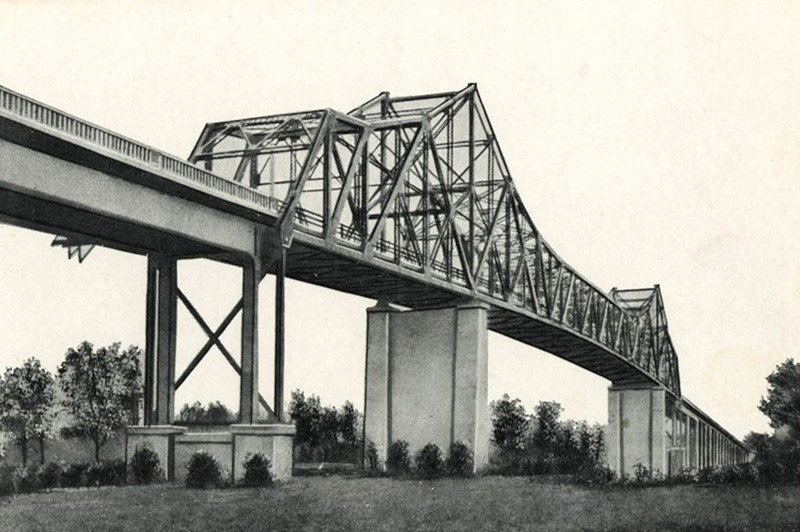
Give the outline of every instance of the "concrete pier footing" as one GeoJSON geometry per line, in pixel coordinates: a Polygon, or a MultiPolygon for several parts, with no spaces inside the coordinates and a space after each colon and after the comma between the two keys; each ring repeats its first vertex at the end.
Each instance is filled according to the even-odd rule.
{"type": "Polygon", "coordinates": [[[166,480],[184,481],[186,477],[186,464],[195,452],[204,451],[212,455],[227,473],[228,479],[236,483],[244,477],[244,463],[249,455],[259,453],[265,455],[270,461],[273,478],[279,481],[288,480],[292,474],[292,440],[295,433],[295,426],[287,424],[275,424],[253,425],[240,424],[230,426],[227,431],[211,432],[187,432],[187,427],[171,426],[133,426],[128,428],[126,439],[126,460],[129,464],[134,453],[139,449],[146,446],[152,449],[159,457],[166,480]]]}

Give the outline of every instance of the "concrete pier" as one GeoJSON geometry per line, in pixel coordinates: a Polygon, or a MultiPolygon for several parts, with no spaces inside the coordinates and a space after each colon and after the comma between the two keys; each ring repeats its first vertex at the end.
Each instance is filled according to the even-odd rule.
{"type": "Polygon", "coordinates": [[[437,444],[446,456],[452,443],[458,440],[468,445],[474,454],[475,467],[477,471],[488,465],[488,445],[489,441],[487,383],[487,309],[481,305],[467,305],[433,310],[401,311],[380,304],[368,310],[364,440],[375,444],[381,464],[385,460],[388,447],[393,441],[406,440],[413,455],[430,442],[437,444]]]}

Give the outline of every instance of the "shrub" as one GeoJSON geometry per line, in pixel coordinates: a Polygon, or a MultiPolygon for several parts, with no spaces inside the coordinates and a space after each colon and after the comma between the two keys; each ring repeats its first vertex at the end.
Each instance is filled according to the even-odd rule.
{"type": "Polygon", "coordinates": [[[56,462],[48,462],[42,469],[40,474],[42,489],[50,489],[58,487],[61,485],[61,479],[63,472],[62,466],[56,462]]]}
{"type": "Polygon", "coordinates": [[[591,464],[583,468],[576,474],[573,477],[573,482],[580,484],[593,485],[605,485],[617,482],[617,475],[615,470],[605,465],[591,464]]]}
{"type": "Polygon", "coordinates": [[[273,477],[271,471],[271,463],[261,452],[253,455],[248,454],[244,463],[244,467],[245,471],[243,481],[243,485],[251,487],[268,487],[273,485],[273,477]]]}
{"type": "Polygon", "coordinates": [[[753,464],[747,463],[726,466],[719,468],[717,474],[713,476],[715,482],[725,484],[756,484],[759,480],[758,469],[753,464]]]}
{"type": "Polygon", "coordinates": [[[536,461],[523,450],[507,449],[499,448],[497,452],[490,457],[490,472],[497,475],[508,476],[533,475],[536,469],[536,461]]]}
{"type": "Polygon", "coordinates": [[[698,470],[697,477],[697,481],[700,483],[711,483],[713,479],[714,475],[714,470],[715,468],[711,466],[707,466],[698,470]]]}
{"type": "Polygon", "coordinates": [[[41,490],[42,488],[41,473],[42,468],[38,466],[30,466],[26,467],[20,467],[16,468],[15,473],[17,477],[17,491],[20,493],[29,493],[41,490]]]}
{"type": "Polygon", "coordinates": [[[222,471],[220,465],[212,455],[204,451],[198,451],[192,455],[186,467],[188,471],[186,479],[186,486],[193,488],[198,488],[202,489],[220,487],[224,486],[222,471]]]}
{"type": "Polygon", "coordinates": [[[136,483],[143,484],[149,484],[160,479],[163,472],[160,465],[160,460],[157,453],[147,446],[138,448],[131,459],[131,472],[136,483]]]}
{"type": "Polygon", "coordinates": [[[696,482],[697,478],[697,474],[695,470],[691,468],[683,468],[670,477],[661,480],[673,484],[688,484],[696,482]]]}
{"type": "Polygon", "coordinates": [[[378,452],[376,447],[372,441],[368,441],[365,450],[365,464],[371,474],[376,474],[379,469],[379,457],[378,452]]]}
{"type": "Polygon", "coordinates": [[[96,487],[100,486],[121,485],[125,484],[126,465],[124,461],[120,460],[103,462],[96,462],[90,465],[86,471],[87,485],[96,487]]]}
{"type": "Polygon", "coordinates": [[[0,497],[12,495],[16,493],[16,489],[13,468],[9,465],[4,463],[0,463],[0,497]]]}
{"type": "Polygon", "coordinates": [[[63,471],[61,478],[61,484],[65,487],[85,487],[87,484],[87,471],[89,467],[89,464],[84,463],[82,464],[69,464],[63,471]]]}
{"type": "Polygon", "coordinates": [[[401,440],[396,440],[390,445],[387,454],[386,465],[387,473],[393,476],[400,476],[408,474],[411,468],[409,453],[409,447],[408,442],[401,440]]]}
{"type": "Polygon", "coordinates": [[[641,463],[636,463],[634,466],[634,471],[633,482],[640,484],[646,483],[652,479],[652,473],[646,466],[641,463]]]}
{"type": "Polygon", "coordinates": [[[431,479],[440,477],[443,470],[442,450],[434,443],[427,443],[417,454],[415,459],[418,474],[423,478],[431,479]]]}
{"type": "Polygon", "coordinates": [[[451,444],[446,465],[447,471],[451,476],[458,477],[467,477],[472,476],[474,468],[473,454],[469,447],[464,443],[460,441],[456,441],[451,444]]]}

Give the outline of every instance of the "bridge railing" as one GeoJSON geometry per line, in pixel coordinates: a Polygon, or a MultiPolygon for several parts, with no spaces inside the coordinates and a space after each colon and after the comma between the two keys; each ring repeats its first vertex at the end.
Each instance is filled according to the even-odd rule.
{"type": "Polygon", "coordinates": [[[75,117],[6,88],[0,85],[0,111],[4,111],[14,117],[20,118],[81,141],[85,145],[107,151],[150,166],[160,170],[171,177],[177,177],[198,185],[204,189],[210,189],[229,197],[234,197],[245,202],[253,204],[272,213],[277,213],[280,207],[277,200],[238,183],[220,177],[186,161],[93,124],[75,117]]]}

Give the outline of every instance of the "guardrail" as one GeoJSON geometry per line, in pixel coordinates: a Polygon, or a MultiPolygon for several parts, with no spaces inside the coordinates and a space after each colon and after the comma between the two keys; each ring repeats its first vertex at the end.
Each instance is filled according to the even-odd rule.
{"type": "Polygon", "coordinates": [[[78,140],[82,143],[151,166],[173,177],[177,177],[219,193],[237,198],[272,214],[278,213],[279,203],[273,198],[243,185],[223,178],[176,157],[65,113],[1,86],[0,87],[0,110],[17,117],[78,140]]]}

